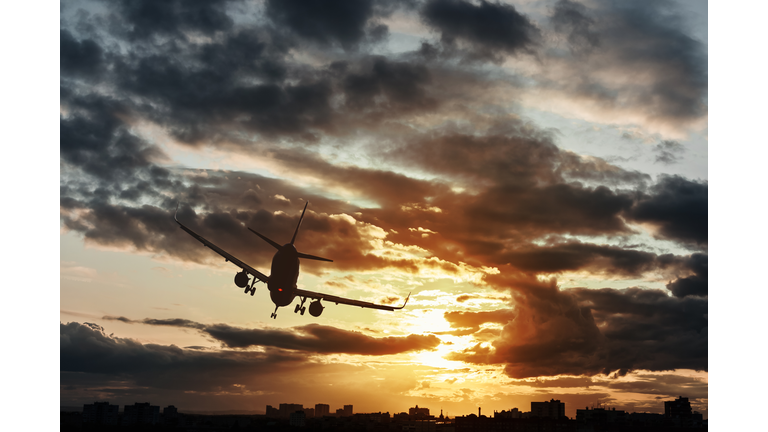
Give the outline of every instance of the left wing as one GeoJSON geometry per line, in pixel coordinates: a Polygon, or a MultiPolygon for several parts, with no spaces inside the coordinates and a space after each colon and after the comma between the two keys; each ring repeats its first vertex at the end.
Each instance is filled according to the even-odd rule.
{"type": "Polygon", "coordinates": [[[181,228],[193,237],[226,259],[226,261],[231,262],[256,278],[262,282],[267,283],[269,279],[269,277],[260,272],[214,244],[179,222],[174,214],[174,219],[181,228]]]}
{"type": "Polygon", "coordinates": [[[392,311],[396,310],[403,309],[406,305],[410,296],[410,292],[402,306],[398,307],[377,304],[335,296],[327,294],[310,291],[306,290],[298,289],[296,291],[297,296],[321,300],[337,304],[342,304],[367,308],[392,311]]]}

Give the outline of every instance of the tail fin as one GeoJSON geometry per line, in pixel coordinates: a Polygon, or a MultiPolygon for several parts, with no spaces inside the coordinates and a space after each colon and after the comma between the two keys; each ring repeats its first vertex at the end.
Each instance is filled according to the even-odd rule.
{"type": "Polygon", "coordinates": [[[308,205],[308,200],[307,203],[306,203],[303,211],[298,224],[295,231],[292,239],[290,243],[292,245],[294,244],[295,240],[303,219],[306,209],[308,205]]]}

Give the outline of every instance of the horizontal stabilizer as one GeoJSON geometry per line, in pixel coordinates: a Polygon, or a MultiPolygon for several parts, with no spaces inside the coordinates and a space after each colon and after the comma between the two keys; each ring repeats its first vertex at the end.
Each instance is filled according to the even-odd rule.
{"type": "Polygon", "coordinates": [[[297,256],[300,258],[307,259],[316,260],[320,261],[333,262],[333,260],[316,256],[311,255],[299,252],[298,252],[297,256]]]}
{"type": "Polygon", "coordinates": [[[282,246],[272,240],[261,234],[248,227],[249,230],[267,242],[275,248],[279,250],[280,250],[282,246]]]}

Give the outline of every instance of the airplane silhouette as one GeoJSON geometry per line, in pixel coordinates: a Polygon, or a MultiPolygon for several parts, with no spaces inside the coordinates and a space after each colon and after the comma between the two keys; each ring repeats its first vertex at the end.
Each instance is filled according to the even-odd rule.
{"type": "Polygon", "coordinates": [[[183,230],[212,250],[243,270],[236,274],[234,280],[236,285],[241,288],[245,288],[244,293],[254,295],[255,291],[255,284],[260,281],[267,284],[272,302],[276,305],[275,310],[270,317],[276,319],[278,308],[291,304],[296,297],[300,297],[301,303],[296,305],[294,312],[304,315],[306,308],[304,304],[307,299],[313,299],[309,306],[309,313],[315,317],[319,317],[324,309],[321,300],[338,304],[342,304],[389,311],[403,309],[409,300],[410,292],[402,307],[396,307],[355,300],[297,288],[297,281],[299,274],[299,258],[331,262],[333,260],[298,252],[294,244],[308,204],[307,201],[290,243],[281,246],[272,240],[250,228],[249,230],[277,249],[271,263],[271,275],[267,276],[237,258],[196,233],[181,223],[174,213],[174,219],[183,230]],[[249,274],[254,277],[251,281],[249,274]]]}

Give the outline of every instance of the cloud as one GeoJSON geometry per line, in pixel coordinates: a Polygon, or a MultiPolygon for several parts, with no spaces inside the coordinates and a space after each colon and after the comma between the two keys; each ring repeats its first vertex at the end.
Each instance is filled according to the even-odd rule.
{"type": "Polygon", "coordinates": [[[652,224],[658,228],[657,236],[706,247],[708,238],[708,184],[700,182],[688,180],[679,176],[662,176],[652,188],[653,195],[644,197],[634,204],[628,214],[634,221],[652,224]]]}
{"type": "Polygon", "coordinates": [[[589,16],[586,7],[576,2],[568,0],[559,0],[556,4],[553,12],[551,18],[555,31],[567,35],[567,40],[572,51],[577,52],[588,52],[599,45],[600,37],[595,28],[595,20],[589,16]]]}
{"type": "Polygon", "coordinates": [[[73,76],[94,77],[101,73],[104,61],[102,48],[95,42],[89,39],[85,39],[81,41],[77,41],[69,31],[61,29],[60,32],[60,73],[64,76],[73,76]]]}
{"type": "Polygon", "coordinates": [[[160,326],[169,326],[196,329],[218,341],[228,348],[247,348],[256,346],[269,347],[320,354],[388,355],[414,351],[432,350],[440,344],[440,340],[433,335],[423,335],[393,336],[378,338],[371,337],[359,332],[344,330],[329,326],[313,324],[287,329],[250,329],[221,324],[206,325],[183,319],[153,319],[133,320],[123,317],[107,317],[103,319],[160,326]]]}
{"type": "MultiPolygon", "coordinates": [[[[352,1],[326,0],[308,3],[294,0],[269,0],[266,4],[266,15],[277,24],[284,26],[307,40],[326,45],[339,44],[345,49],[352,49],[364,39],[369,22],[374,17],[374,2],[370,0],[352,1]]],[[[386,26],[380,24],[369,30],[380,33],[387,31],[386,26]]]]}
{"type": "Polygon", "coordinates": [[[546,283],[531,279],[513,279],[499,275],[489,277],[495,285],[503,284],[510,287],[516,300],[515,312],[507,311],[511,318],[504,326],[499,337],[492,341],[490,346],[478,343],[473,347],[449,354],[449,359],[482,364],[504,364],[506,374],[513,378],[521,378],[567,374],[592,376],[616,371],[623,375],[628,371],[642,369],[656,371],[679,369],[707,370],[707,301],[696,297],[674,298],[659,290],[634,288],[622,289],[579,289],[559,290],[554,281],[546,283]]]}
{"type": "Polygon", "coordinates": [[[675,141],[663,141],[655,147],[655,151],[659,153],[655,159],[655,163],[662,163],[666,165],[669,165],[680,162],[680,158],[679,154],[681,154],[685,151],[685,147],[675,141]]]}
{"type": "Polygon", "coordinates": [[[473,51],[474,57],[498,60],[500,55],[531,51],[540,34],[538,29],[528,18],[521,14],[511,5],[481,1],[478,5],[460,0],[429,0],[423,7],[420,13],[425,23],[440,32],[443,44],[453,45],[457,42],[466,43],[473,51]]]}
{"type": "Polygon", "coordinates": [[[228,15],[225,10],[227,3],[236,3],[237,1],[227,0],[205,1],[195,1],[175,0],[160,2],[148,0],[131,1],[105,2],[108,6],[113,7],[121,19],[112,19],[113,31],[119,34],[124,33],[131,39],[146,39],[158,35],[179,37],[183,38],[189,33],[211,34],[217,31],[227,30],[233,26],[233,21],[228,15]]]}

